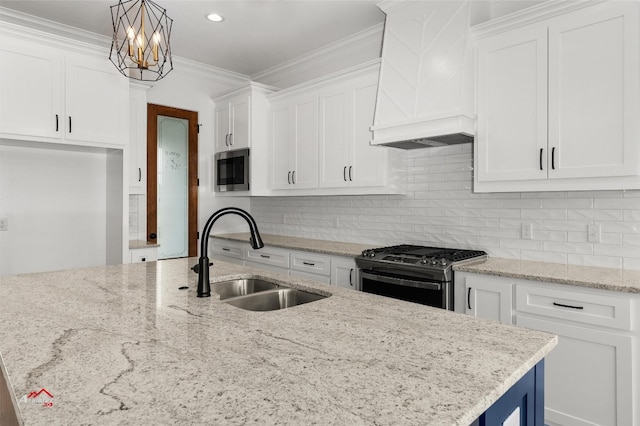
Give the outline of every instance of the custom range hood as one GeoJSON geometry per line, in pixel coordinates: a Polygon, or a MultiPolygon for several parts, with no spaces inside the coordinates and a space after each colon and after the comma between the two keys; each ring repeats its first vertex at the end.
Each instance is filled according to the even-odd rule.
{"type": "Polygon", "coordinates": [[[473,49],[469,32],[472,10],[471,1],[385,1],[377,5],[387,15],[384,32],[381,67],[371,144],[407,149],[421,148],[471,142],[475,134],[475,117],[473,105],[473,49]]]}

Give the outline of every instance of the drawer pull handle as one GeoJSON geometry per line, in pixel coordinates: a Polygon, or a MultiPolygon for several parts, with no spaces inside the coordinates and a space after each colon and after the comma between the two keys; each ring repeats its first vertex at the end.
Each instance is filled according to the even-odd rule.
{"type": "Polygon", "coordinates": [[[349,284],[352,288],[353,286],[353,282],[352,278],[354,269],[352,268],[351,267],[349,274],[349,284]]]}
{"type": "Polygon", "coordinates": [[[223,251],[227,251],[227,252],[231,251],[230,248],[224,247],[222,249],[223,251]]]}
{"type": "Polygon", "coordinates": [[[303,261],[302,263],[307,266],[315,266],[315,263],[314,263],[303,261]]]}
{"type": "Polygon", "coordinates": [[[472,288],[470,286],[468,289],[467,301],[468,299],[468,308],[469,310],[473,309],[471,307],[471,303],[470,299],[471,293],[472,288]]]}
{"type": "Polygon", "coordinates": [[[557,148],[553,147],[552,150],[552,169],[555,170],[555,149],[557,148]]]}
{"type": "Polygon", "coordinates": [[[271,257],[268,255],[261,254],[260,257],[268,259],[271,257]]]}
{"type": "Polygon", "coordinates": [[[554,307],[555,306],[567,308],[579,310],[581,310],[585,308],[582,306],[576,306],[564,304],[553,302],[554,307]]]}

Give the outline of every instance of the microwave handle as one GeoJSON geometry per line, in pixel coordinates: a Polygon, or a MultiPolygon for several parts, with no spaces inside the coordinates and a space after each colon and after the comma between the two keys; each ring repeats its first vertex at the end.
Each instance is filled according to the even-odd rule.
{"type": "Polygon", "coordinates": [[[360,275],[361,279],[368,279],[389,284],[402,286],[409,287],[421,288],[431,290],[435,290],[439,291],[442,290],[442,284],[440,283],[417,281],[408,279],[404,279],[391,277],[374,274],[361,270],[360,275]]]}

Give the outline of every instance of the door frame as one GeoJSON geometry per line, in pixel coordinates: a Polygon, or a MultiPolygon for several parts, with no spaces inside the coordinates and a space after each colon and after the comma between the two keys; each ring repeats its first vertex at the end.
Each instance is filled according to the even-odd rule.
{"type": "Polygon", "coordinates": [[[147,242],[157,244],[157,121],[158,115],[188,120],[188,206],[188,257],[197,257],[198,229],[197,216],[198,194],[198,112],[148,103],[147,108],[147,242]],[[151,234],[155,234],[155,238],[151,238],[151,234]]]}

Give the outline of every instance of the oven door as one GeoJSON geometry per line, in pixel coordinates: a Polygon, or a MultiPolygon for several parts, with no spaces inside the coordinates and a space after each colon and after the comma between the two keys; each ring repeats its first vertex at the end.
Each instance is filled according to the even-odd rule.
{"type": "Polygon", "coordinates": [[[372,270],[361,270],[359,283],[361,291],[421,304],[431,306],[452,310],[453,306],[451,290],[451,283],[445,282],[424,281],[418,280],[413,277],[404,277],[399,275],[393,274],[380,273],[372,270]]]}

